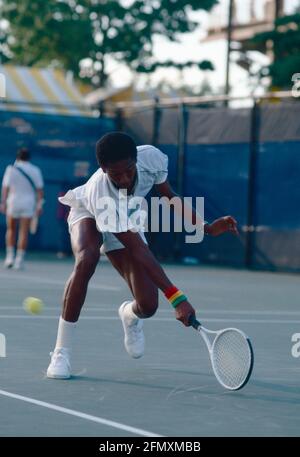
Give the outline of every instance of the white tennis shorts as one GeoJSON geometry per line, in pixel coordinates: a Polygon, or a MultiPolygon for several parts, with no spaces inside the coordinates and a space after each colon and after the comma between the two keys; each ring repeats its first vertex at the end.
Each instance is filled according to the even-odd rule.
{"type": "Polygon", "coordinates": [[[35,203],[29,203],[31,202],[26,203],[18,202],[19,201],[15,201],[13,202],[8,202],[7,205],[7,210],[6,212],[7,216],[17,219],[22,218],[31,218],[34,216],[35,212],[35,203]]]}
{"type": "MultiPolygon", "coordinates": [[[[111,251],[125,248],[123,244],[111,233],[107,232],[102,233],[103,240],[103,244],[101,248],[101,253],[106,253],[111,251]]],[[[72,229],[74,225],[81,220],[88,218],[95,219],[94,217],[88,210],[84,209],[71,208],[68,218],[69,233],[71,234],[72,229]]],[[[138,232],[140,235],[143,241],[147,244],[145,236],[143,232],[138,232]]]]}

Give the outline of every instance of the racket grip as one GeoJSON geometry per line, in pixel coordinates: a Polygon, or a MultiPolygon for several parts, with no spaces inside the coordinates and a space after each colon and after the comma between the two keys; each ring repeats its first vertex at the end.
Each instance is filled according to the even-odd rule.
{"type": "Polygon", "coordinates": [[[193,314],[191,314],[188,320],[190,325],[195,329],[198,330],[198,329],[201,325],[201,324],[196,318],[193,314]]]}

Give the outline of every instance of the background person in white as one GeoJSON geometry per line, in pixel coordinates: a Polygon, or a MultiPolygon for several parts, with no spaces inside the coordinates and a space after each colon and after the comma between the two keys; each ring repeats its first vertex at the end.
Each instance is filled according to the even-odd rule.
{"type": "Polygon", "coordinates": [[[30,154],[27,148],[22,148],[18,151],[15,164],[7,167],[3,178],[2,187],[1,210],[6,216],[7,227],[6,236],[6,256],[4,266],[8,268],[22,269],[24,264],[24,258],[28,240],[28,234],[31,220],[35,215],[39,216],[42,210],[43,196],[43,187],[44,187],[42,174],[39,168],[29,162],[30,158],[30,154]],[[15,248],[18,222],[19,226],[17,248],[17,253],[15,258],[15,248]]]}

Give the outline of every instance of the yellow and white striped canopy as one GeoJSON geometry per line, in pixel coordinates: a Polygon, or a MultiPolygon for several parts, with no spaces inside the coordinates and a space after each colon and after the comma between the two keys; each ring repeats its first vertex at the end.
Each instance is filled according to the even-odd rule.
{"type": "Polygon", "coordinates": [[[91,111],[84,104],[83,98],[77,88],[71,81],[67,81],[63,72],[57,69],[41,68],[31,68],[9,65],[0,65],[0,72],[5,76],[6,90],[6,96],[2,104],[0,100],[0,110],[21,111],[58,114],[79,115],[92,116],[91,111]]]}

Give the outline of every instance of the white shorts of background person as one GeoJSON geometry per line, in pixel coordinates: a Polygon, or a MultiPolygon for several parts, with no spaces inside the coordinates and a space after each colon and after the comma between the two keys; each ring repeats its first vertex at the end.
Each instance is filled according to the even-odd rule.
{"type": "Polygon", "coordinates": [[[10,199],[8,196],[7,205],[7,210],[6,212],[7,216],[11,217],[15,219],[26,218],[31,218],[35,215],[36,207],[36,202],[35,200],[30,198],[22,199],[10,199]]]}

